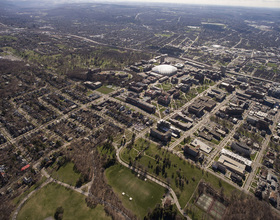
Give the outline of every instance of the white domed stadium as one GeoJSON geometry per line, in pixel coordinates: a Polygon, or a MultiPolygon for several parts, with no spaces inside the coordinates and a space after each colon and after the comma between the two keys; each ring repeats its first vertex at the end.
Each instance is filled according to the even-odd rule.
{"type": "Polygon", "coordinates": [[[160,65],[153,68],[152,69],[153,72],[163,75],[169,76],[173,75],[177,73],[177,68],[173,66],[164,64],[165,65],[160,65]]]}

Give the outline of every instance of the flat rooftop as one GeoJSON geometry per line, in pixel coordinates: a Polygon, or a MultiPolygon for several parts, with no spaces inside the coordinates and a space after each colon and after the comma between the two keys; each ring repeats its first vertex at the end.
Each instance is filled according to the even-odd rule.
{"type": "Polygon", "coordinates": [[[248,159],[241,156],[232,152],[233,151],[230,151],[224,148],[221,150],[221,154],[225,155],[239,162],[248,166],[251,166],[252,165],[252,161],[248,160],[248,159]]]}
{"type": "Polygon", "coordinates": [[[199,149],[207,153],[208,155],[212,150],[213,148],[209,146],[203,142],[198,139],[195,139],[191,144],[191,145],[196,147],[198,146],[201,148],[199,149]]]}

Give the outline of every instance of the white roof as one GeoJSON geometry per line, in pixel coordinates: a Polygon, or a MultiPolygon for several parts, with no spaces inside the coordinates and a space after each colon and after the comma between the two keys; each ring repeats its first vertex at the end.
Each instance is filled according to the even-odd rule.
{"type": "Polygon", "coordinates": [[[218,161],[219,162],[225,165],[225,166],[230,168],[238,172],[239,173],[244,173],[246,165],[245,167],[245,165],[238,162],[225,155],[221,155],[218,161]]]}
{"type": "Polygon", "coordinates": [[[221,154],[228,156],[233,159],[239,162],[248,166],[251,166],[252,165],[252,161],[249,160],[243,157],[228,150],[224,148],[221,150],[221,154]]]}
{"type": "Polygon", "coordinates": [[[163,64],[165,65],[160,65],[153,68],[152,71],[159,74],[164,75],[171,75],[175,73],[176,73],[177,69],[176,67],[169,65],[163,64]]]}
{"type": "Polygon", "coordinates": [[[201,148],[199,149],[209,154],[212,150],[213,148],[209,146],[203,142],[198,139],[196,139],[190,144],[196,147],[198,146],[201,148]]]}

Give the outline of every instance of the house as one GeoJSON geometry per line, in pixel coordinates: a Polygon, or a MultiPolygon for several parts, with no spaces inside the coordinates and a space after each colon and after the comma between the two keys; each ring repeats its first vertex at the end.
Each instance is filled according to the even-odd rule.
{"type": "Polygon", "coordinates": [[[30,165],[28,164],[26,165],[20,169],[22,170],[20,171],[24,171],[30,167],[30,165]]]}

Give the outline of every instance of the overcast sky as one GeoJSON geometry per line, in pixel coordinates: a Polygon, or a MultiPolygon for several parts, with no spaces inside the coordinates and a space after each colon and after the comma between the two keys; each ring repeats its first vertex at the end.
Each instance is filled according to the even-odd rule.
{"type": "Polygon", "coordinates": [[[258,7],[280,8],[280,0],[114,0],[116,1],[110,0],[97,1],[95,0],[44,0],[47,1],[54,1],[57,3],[68,2],[155,2],[176,3],[195,4],[218,5],[237,6],[258,7]]]}

